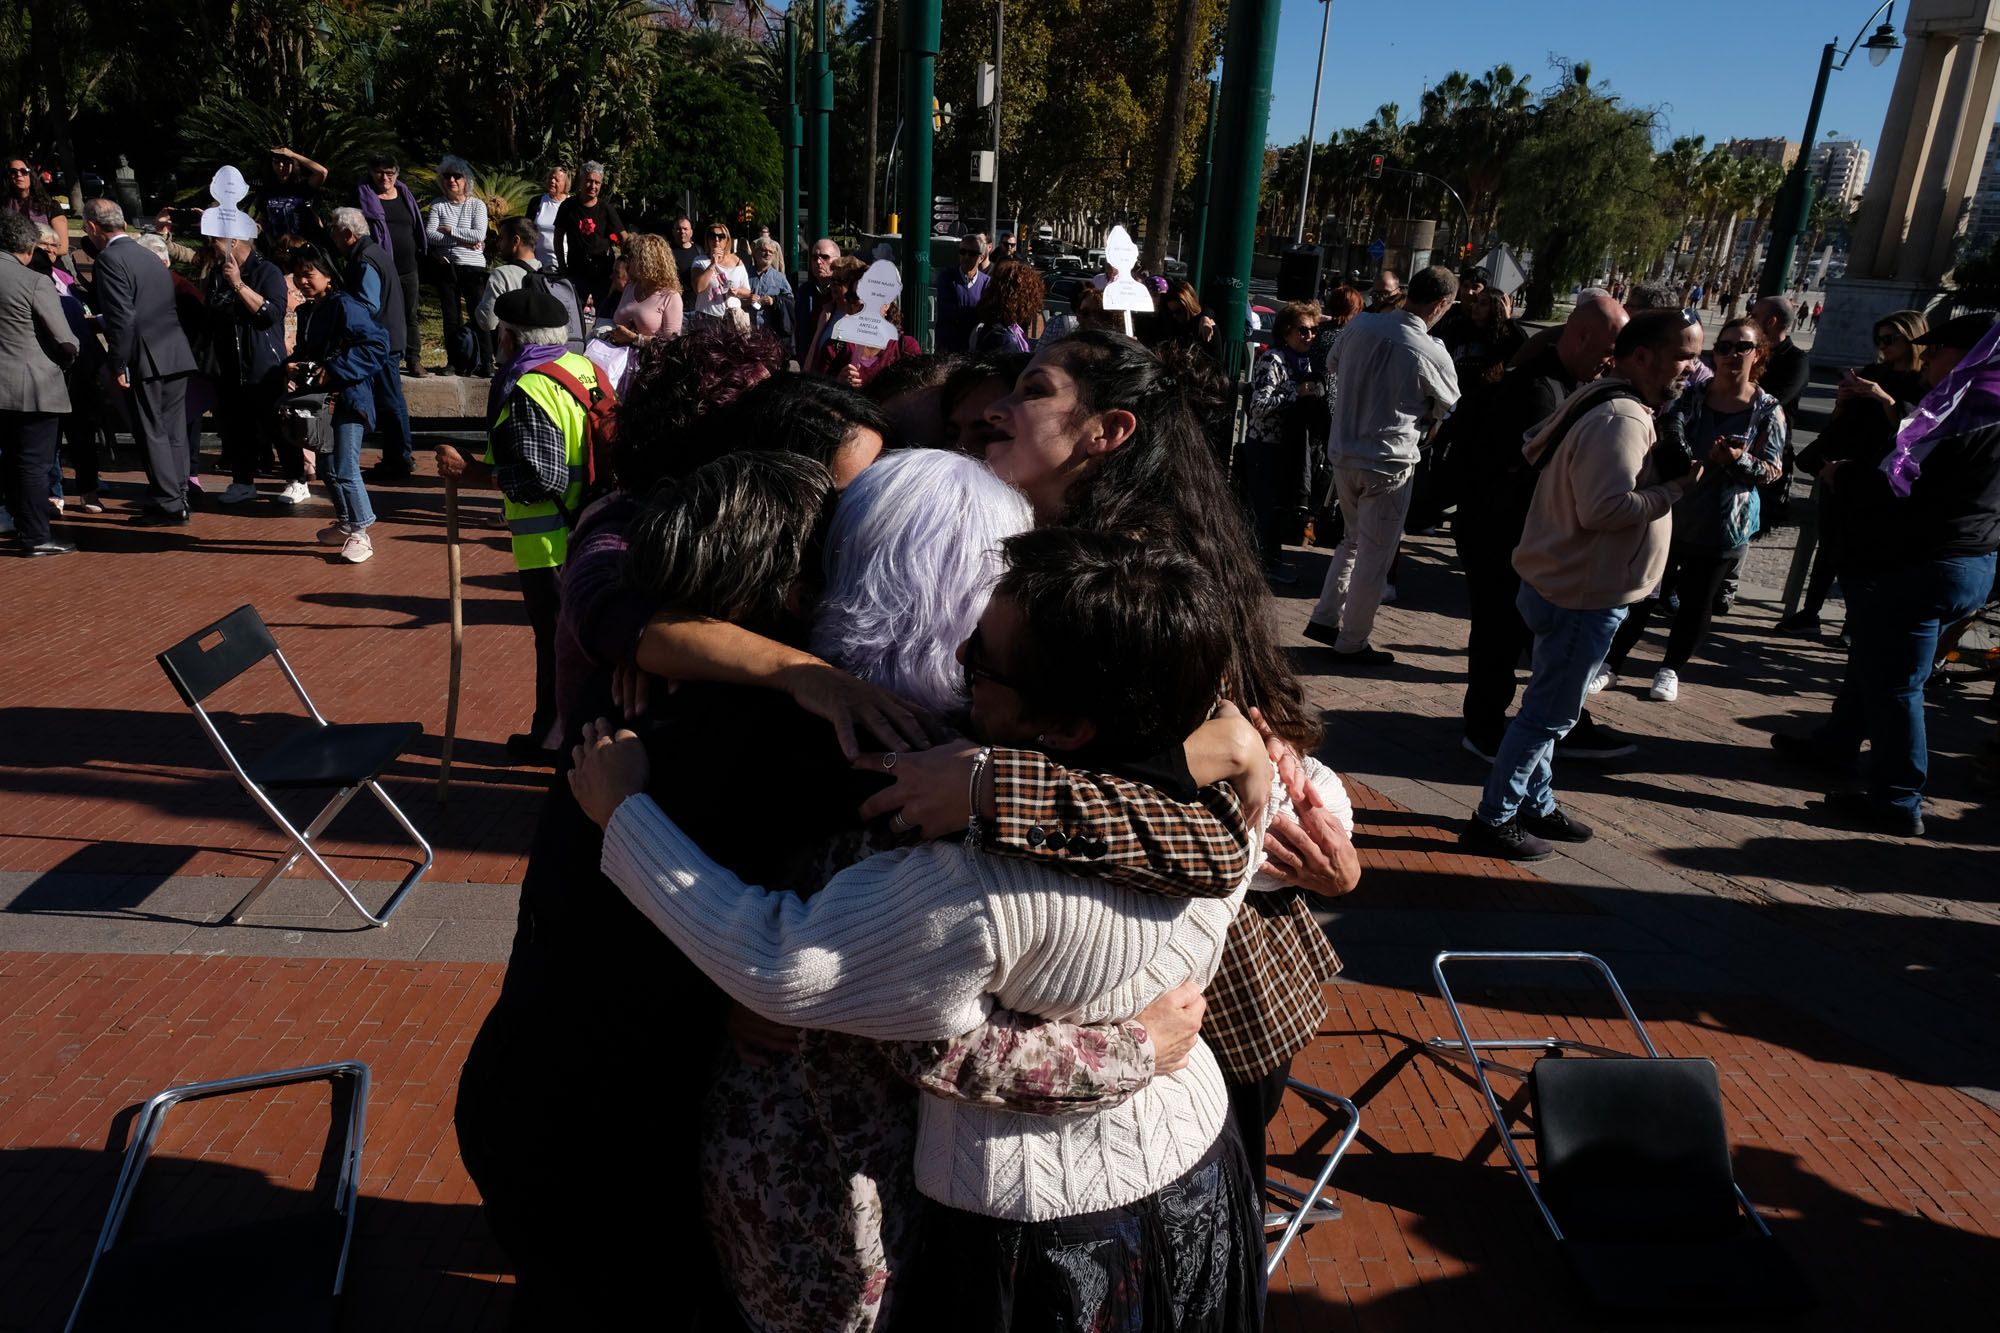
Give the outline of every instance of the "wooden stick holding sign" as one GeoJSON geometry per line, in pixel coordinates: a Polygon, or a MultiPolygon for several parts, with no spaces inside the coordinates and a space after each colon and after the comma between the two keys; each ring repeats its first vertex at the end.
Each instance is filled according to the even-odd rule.
{"type": "Polygon", "coordinates": [[[859,346],[884,349],[895,343],[899,336],[898,329],[886,317],[887,307],[899,298],[902,285],[898,267],[887,259],[873,262],[856,284],[853,297],[860,305],[860,311],[843,315],[831,331],[831,338],[859,346]]]}
{"type": "Polygon", "coordinates": [[[1121,224],[1112,228],[1106,240],[1104,250],[1105,261],[1113,274],[1102,291],[1102,309],[1122,312],[1124,333],[1129,337],[1134,336],[1133,311],[1150,313],[1156,309],[1152,289],[1130,276],[1139,256],[1138,247],[1121,224]]]}

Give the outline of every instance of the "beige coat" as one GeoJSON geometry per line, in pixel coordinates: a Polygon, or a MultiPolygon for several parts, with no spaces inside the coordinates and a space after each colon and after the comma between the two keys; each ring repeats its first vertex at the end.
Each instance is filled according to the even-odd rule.
{"type": "Polygon", "coordinates": [[[0,410],[36,413],[67,414],[72,408],[62,369],[78,354],[78,346],[64,315],[52,279],[21,264],[13,255],[0,254],[0,410]]]}
{"type": "MultiPolygon", "coordinates": [[[[1518,574],[1549,602],[1569,610],[1604,610],[1637,602],[1657,585],[1665,569],[1671,532],[1671,507],[1686,489],[1680,482],[1660,482],[1647,456],[1656,439],[1654,415],[1635,399],[1621,396],[1587,410],[1558,442],[1550,439],[1564,412],[1560,409],[1532,433],[1522,451],[1531,464],[1552,446],[1556,451],[1543,468],[1513,563],[1518,574]]],[[[1580,387],[1576,393],[1591,393],[1595,384],[1580,387]]]]}

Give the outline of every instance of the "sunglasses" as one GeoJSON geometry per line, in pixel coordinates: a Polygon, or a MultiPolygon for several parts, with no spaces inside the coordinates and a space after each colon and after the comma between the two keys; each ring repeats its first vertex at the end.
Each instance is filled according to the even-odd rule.
{"type": "Polygon", "coordinates": [[[710,241],[727,241],[729,239],[729,234],[725,232],[714,232],[709,234],[710,241]]]}
{"type": "Polygon", "coordinates": [[[1902,334],[1884,332],[1874,336],[1873,343],[1877,346],[1889,346],[1906,340],[1902,334]]]}
{"type": "Polygon", "coordinates": [[[447,172],[443,174],[442,179],[449,180],[462,180],[466,178],[463,172],[447,172]]]}
{"type": "Polygon", "coordinates": [[[977,680],[982,679],[1001,686],[1019,691],[1023,688],[1019,681],[992,670],[985,665],[985,652],[981,630],[976,625],[964,646],[964,677],[968,692],[972,691],[977,680]]]}
{"type": "Polygon", "coordinates": [[[1731,357],[1740,355],[1753,354],[1761,346],[1757,342],[1732,340],[1718,342],[1713,349],[1717,357],[1731,357]]]}
{"type": "Polygon", "coordinates": [[[23,167],[17,168],[9,168],[9,174],[16,176],[30,176],[33,174],[30,168],[23,167]]]}

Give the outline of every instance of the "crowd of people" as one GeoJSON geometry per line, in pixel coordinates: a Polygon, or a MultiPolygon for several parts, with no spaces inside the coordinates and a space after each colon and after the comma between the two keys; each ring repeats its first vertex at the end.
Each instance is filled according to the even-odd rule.
{"type": "Polygon", "coordinates": [[[96,453],[108,403],[146,456],[145,525],[189,524],[203,412],[214,411],[234,505],[275,470],[288,505],[326,481],[336,521],[317,536],[353,564],[373,554],[370,489],[416,470],[402,377],[423,371],[415,293],[437,289],[449,368],[486,379],[484,449],[436,446],[437,473],[497,493],[534,649],[534,713],[506,745],[516,762],[550,768],[504,986],[465,1063],[455,1114],[461,1155],[515,1269],[522,1325],[612,1324],[665,1287],[706,1326],[772,1333],[905,1327],[1257,1329],[1262,1321],[1264,1136],[1340,964],[1311,906],[1358,883],[1351,803],[1277,630],[1272,588],[1297,582],[1287,551],[1309,537],[1334,557],[1301,633],[1335,671],[1378,671],[1396,661],[1371,641],[1407,534],[1450,526],[1470,602],[1463,745],[1491,769],[1463,839],[1480,853],[1532,862],[1593,836],[1557,799],[1555,762],[1629,755],[1637,746],[1587,714],[1659,617],[1670,625],[1649,693],[1678,700],[1749,546],[1802,466],[1819,479],[1822,547],[1800,633],[1837,583],[1848,604],[1849,670],[1824,727],[1773,741],[1784,756],[1866,781],[1828,797],[1833,816],[1901,836],[1922,832],[1923,688],[1942,637],[1990,596],[2000,535],[2000,332],[1991,316],[1881,320],[1878,363],[1842,379],[1832,424],[1795,460],[1790,435],[1810,371],[1784,297],[1727,319],[1711,348],[1682,292],[1584,289],[1562,325],[1531,335],[1484,269],[1431,267],[1281,306],[1251,372],[1240,449],[1210,317],[1191,284],[1152,277],[1156,310],[1127,327],[1089,284],[1060,319],[1046,319],[1044,277],[1010,245],[968,235],[935,285],[934,351],[863,295],[868,262],[821,237],[792,276],[776,243],[676,217],[661,234],[627,229],[600,163],[552,167],[530,209],[493,219],[464,161],[441,161],[438,198],[420,202],[386,158],[321,218],[324,168],[279,149],[257,203],[264,233],[176,252],[168,226],[135,238],[111,200],[82,207],[86,264],[32,211],[0,209],[1,426],[12,524],[28,555],[73,550],[51,530],[64,440],[82,507],[100,509],[96,453]],[[886,320],[884,346],[847,337],[851,315],[886,320]],[[371,431],[384,457],[366,479],[359,458],[371,431]]]}

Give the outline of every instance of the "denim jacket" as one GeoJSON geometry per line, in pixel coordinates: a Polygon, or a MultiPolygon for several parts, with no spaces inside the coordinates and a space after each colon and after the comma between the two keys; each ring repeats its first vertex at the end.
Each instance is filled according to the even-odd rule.
{"type": "MultiPolygon", "coordinates": [[[[1673,544],[1722,551],[1746,544],[1757,528],[1760,514],[1758,487],[1774,469],[1781,469],[1790,428],[1779,401],[1759,388],[1747,410],[1750,442],[1739,462],[1726,469],[1709,467],[1698,485],[1674,505],[1673,544]]],[[[1663,416],[1662,427],[1677,429],[1691,454],[1699,461],[1705,460],[1717,429],[1716,417],[1706,404],[1708,384],[1690,385],[1663,416]]]]}

